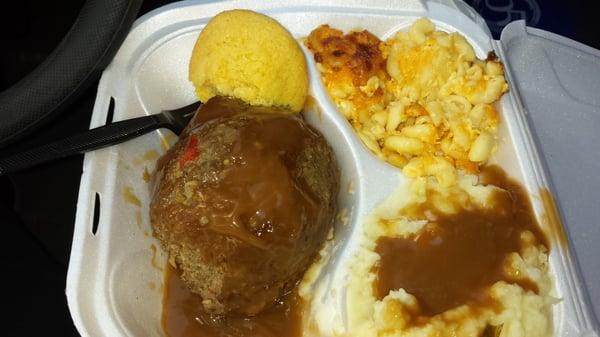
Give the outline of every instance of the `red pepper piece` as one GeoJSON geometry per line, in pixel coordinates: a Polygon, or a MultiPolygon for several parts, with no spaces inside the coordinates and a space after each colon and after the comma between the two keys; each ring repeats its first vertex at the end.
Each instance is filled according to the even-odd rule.
{"type": "Polygon", "coordinates": [[[189,138],[187,146],[180,158],[179,162],[180,168],[190,161],[196,159],[198,155],[198,151],[197,147],[198,143],[198,140],[196,136],[193,135],[189,137],[189,138]]]}

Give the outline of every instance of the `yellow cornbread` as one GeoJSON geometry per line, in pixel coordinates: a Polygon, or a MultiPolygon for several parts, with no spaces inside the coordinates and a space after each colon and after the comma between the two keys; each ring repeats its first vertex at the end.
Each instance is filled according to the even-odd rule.
{"type": "Polygon", "coordinates": [[[232,10],[220,13],[211,20],[201,32],[194,47],[189,68],[189,78],[195,85],[197,95],[203,103],[215,95],[235,97],[253,105],[286,107],[294,111],[301,111],[307,95],[308,81],[306,62],[298,44],[291,34],[275,20],[262,14],[246,10],[232,10]]]}

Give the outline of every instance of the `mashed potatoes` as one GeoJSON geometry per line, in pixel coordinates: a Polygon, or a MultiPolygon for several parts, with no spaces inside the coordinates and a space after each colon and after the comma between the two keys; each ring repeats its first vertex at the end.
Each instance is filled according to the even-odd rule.
{"type": "Polygon", "coordinates": [[[431,336],[442,337],[473,336],[532,337],[550,336],[552,332],[551,307],[556,301],[550,294],[552,286],[547,263],[547,249],[527,230],[520,234],[521,249],[505,257],[506,274],[525,276],[538,287],[537,293],[516,284],[501,280],[492,284],[485,292],[493,301],[489,305],[464,304],[429,317],[420,316],[420,303],[417,297],[403,289],[394,290],[379,300],[374,293],[373,285],[378,276],[376,270],[381,258],[376,252],[377,240],[382,237],[408,237],[422,232],[433,221],[426,218],[417,219],[409,216],[407,210],[416,205],[426,203],[431,193],[439,193],[444,200],[455,207],[445,210],[451,213],[457,212],[466,204],[482,208],[489,207],[490,197],[500,189],[491,185],[481,186],[475,176],[461,174],[457,186],[451,189],[444,188],[430,179],[421,178],[411,181],[408,189],[404,185],[379,206],[363,223],[364,231],[360,251],[349,265],[351,269],[347,289],[347,303],[348,317],[347,336],[431,336]]]}
{"type": "MultiPolygon", "coordinates": [[[[505,280],[500,280],[485,288],[484,293],[490,300],[488,305],[466,303],[432,316],[420,315],[422,308],[418,297],[401,288],[390,291],[385,297],[379,298],[374,290],[378,275],[377,269],[381,262],[381,258],[376,251],[379,238],[385,237],[408,237],[422,233],[434,220],[412,217],[411,210],[428,202],[428,195],[437,194],[451,206],[443,211],[452,214],[458,213],[466,206],[483,209],[489,208],[496,193],[505,191],[495,186],[480,184],[477,175],[460,175],[457,185],[452,188],[444,188],[432,178],[422,178],[406,180],[361,223],[362,230],[359,248],[344,267],[348,269],[345,284],[331,284],[331,279],[322,275],[322,269],[330,262],[333,243],[329,241],[321,253],[321,259],[309,269],[300,285],[300,296],[307,301],[305,327],[309,332],[308,336],[332,336],[381,337],[385,336],[454,337],[468,336],[479,337],[544,337],[552,335],[552,305],[558,302],[552,295],[552,281],[548,271],[548,250],[531,231],[525,230],[518,235],[520,248],[504,257],[505,280]],[[511,276],[519,276],[529,279],[535,290],[510,281],[511,276]],[[330,302],[328,298],[336,298],[339,291],[345,292],[340,302],[330,302]]],[[[444,277],[440,275],[441,283],[444,277]]]]}
{"type": "Polygon", "coordinates": [[[293,111],[301,111],[306,99],[308,87],[308,76],[304,56],[298,44],[290,33],[275,20],[259,13],[246,10],[232,10],[220,13],[211,20],[202,31],[194,47],[189,68],[189,78],[194,84],[200,101],[205,102],[212,97],[218,95],[238,98],[252,105],[287,107],[293,111]]]}

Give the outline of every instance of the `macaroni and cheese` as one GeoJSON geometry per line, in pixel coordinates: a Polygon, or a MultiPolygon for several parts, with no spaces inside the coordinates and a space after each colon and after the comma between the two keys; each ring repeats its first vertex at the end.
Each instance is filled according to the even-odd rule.
{"type": "Polygon", "coordinates": [[[345,35],[340,31],[325,25],[314,30],[307,39],[307,46],[313,51],[326,88],[339,110],[350,122],[365,145],[377,156],[400,168],[408,177],[433,176],[446,187],[457,183],[457,169],[470,173],[478,172],[480,165],[486,162],[496,147],[498,116],[493,104],[509,88],[504,78],[503,65],[492,55],[486,60],[477,59],[474,50],[461,34],[437,31],[430,20],[423,18],[416,21],[407,32],[402,31],[383,43],[367,31],[349,33],[345,35]]]}

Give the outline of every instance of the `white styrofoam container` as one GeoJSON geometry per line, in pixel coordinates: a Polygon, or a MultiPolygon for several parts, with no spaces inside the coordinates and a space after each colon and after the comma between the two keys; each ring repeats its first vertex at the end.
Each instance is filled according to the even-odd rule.
{"type": "MultiPolygon", "coordinates": [[[[86,154],[80,188],[72,250],[67,280],[68,303],[76,327],[83,336],[163,336],[160,324],[163,274],[166,257],[151,234],[148,213],[150,190],[143,178],[144,170],[152,171],[157,154],[165,153],[160,138],[173,142],[175,138],[169,131],[161,130],[120,145],[86,154]],[[125,197],[127,191],[139,198],[140,206],[125,197]]],[[[504,62],[505,46],[501,42],[493,40],[484,22],[471,8],[458,1],[439,1],[329,0],[327,5],[315,0],[299,0],[292,4],[274,0],[212,3],[185,1],[160,8],[139,19],[100,81],[90,128],[106,124],[109,107],[114,99],[114,121],[121,120],[183,106],[196,100],[192,85],[187,79],[187,66],[197,34],[211,17],[223,10],[237,8],[252,9],[274,17],[298,37],[307,36],[313,28],[324,23],[343,30],[359,27],[367,29],[383,39],[407,27],[418,17],[427,16],[442,30],[457,31],[464,35],[474,47],[478,57],[484,58],[493,48],[504,62]]],[[[340,267],[357,250],[361,219],[403,182],[399,171],[374,157],[361,143],[346,120],[339,114],[325,92],[311,55],[305,50],[309,65],[311,94],[315,101],[305,114],[306,119],[324,134],[334,149],[342,170],[342,191],[351,183],[355,193],[342,192],[339,199],[340,207],[350,210],[348,225],[336,224],[336,242],[331,263],[327,267],[329,284],[344,285],[345,269],[340,267]]],[[[544,220],[547,211],[538,194],[541,188],[550,188],[520,97],[511,68],[507,62],[507,76],[512,88],[498,103],[502,118],[499,149],[494,159],[511,176],[522,183],[530,194],[537,218],[553,242],[560,238],[560,229],[550,226],[544,220]]],[[[574,252],[567,246],[553,245],[549,259],[555,282],[555,295],[563,300],[554,307],[555,336],[599,337],[597,325],[574,259],[574,252]]],[[[335,297],[322,299],[337,304],[335,297]]],[[[336,296],[344,296],[339,290],[336,296]]]]}

